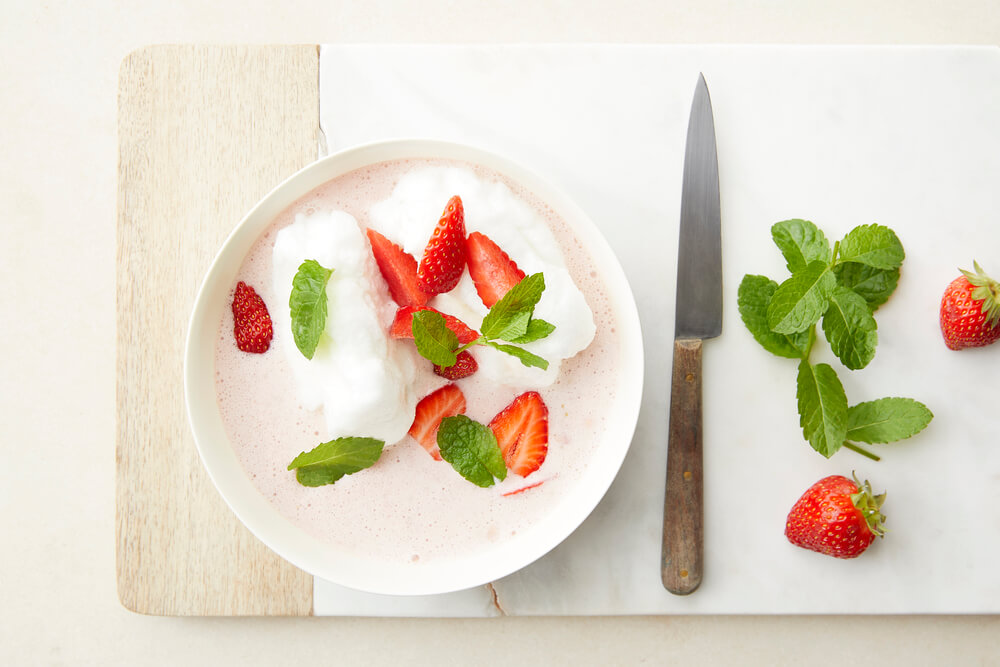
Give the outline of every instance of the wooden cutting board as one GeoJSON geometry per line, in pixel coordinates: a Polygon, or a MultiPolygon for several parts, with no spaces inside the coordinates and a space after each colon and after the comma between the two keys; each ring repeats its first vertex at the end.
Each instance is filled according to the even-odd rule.
{"type": "Polygon", "coordinates": [[[122,62],[119,84],[119,148],[117,230],[116,549],[118,593],[123,606],[139,613],[163,615],[307,615],[312,614],[313,578],[284,561],[251,536],[224,503],[201,465],[186,418],[182,380],[183,350],[188,320],[198,287],[216,251],[243,215],[272,187],[316,158],[318,127],[318,48],[314,46],[212,47],[156,46],[134,52],[122,62]]]}

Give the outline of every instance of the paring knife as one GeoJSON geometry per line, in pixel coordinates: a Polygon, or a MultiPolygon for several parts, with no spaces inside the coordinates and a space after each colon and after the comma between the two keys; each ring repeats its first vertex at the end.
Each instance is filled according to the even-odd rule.
{"type": "Polygon", "coordinates": [[[722,327],[721,220],[717,154],[713,114],[707,85],[702,74],[696,87],[690,114],[684,163],[680,222],[675,325],[661,569],[662,582],[667,590],[678,595],[693,593],[701,583],[703,571],[703,473],[702,450],[702,344],[704,340],[718,336],[722,327]]]}

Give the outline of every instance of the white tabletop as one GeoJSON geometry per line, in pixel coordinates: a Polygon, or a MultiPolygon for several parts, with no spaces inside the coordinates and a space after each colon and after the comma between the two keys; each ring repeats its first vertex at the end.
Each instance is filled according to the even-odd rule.
{"type": "Polygon", "coordinates": [[[883,617],[700,616],[462,619],[186,619],[142,617],[123,610],[116,597],[114,559],[114,384],[115,128],[117,67],[124,54],[144,44],[172,42],[270,43],[389,42],[940,43],[993,44],[1000,42],[1000,17],[990,0],[944,3],[931,0],[736,3],[726,0],[604,2],[543,0],[470,7],[448,0],[363,2],[310,1],[293,10],[285,3],[266,1],[114,3],[103,0],[85,3],[5,3],[0,19],[3,89],[0,101],[5,153],[0,168],[0,201],[5,201],[0,263],[2,321],[14,340],[0,380],[5,465],[0,468],[0,527],[7,546],[0,558],[0,664],[249,664],[327,663],[333,655],[343,664],[562,664],[659,664],[694,660],[698,664],[815,664],[832,661],[845,641],[868,658],[886,664],[955,664],[957,646],[965,663],[995,660],[1000,617],[945,616],[883,617]]]}

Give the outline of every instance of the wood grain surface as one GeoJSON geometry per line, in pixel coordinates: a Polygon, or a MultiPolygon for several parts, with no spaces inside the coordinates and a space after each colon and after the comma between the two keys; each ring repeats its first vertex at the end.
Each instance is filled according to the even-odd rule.
{"type": "Polygon", "coordinates": [[[312,610],[312,578],[276,556],[242,526],[213,487],[201,464],[186,419],[182,381],[183,349],[187,324],[197,289],[217,249],[243,215],[272,187],[316,158],[318,127],[318,49],[314,46],[276,47],[223,47],[157,46],[134,52],[122,62],[119,85],[119,179],[117,217],[117,321],[116,542],[118,592],[122,605],[136,612],[163,615],[309,615],[312,610]]]}
{"type": "Polygon", "coordinates": [[[686,595],[695,591],[702,581],[703,567],[703,486],[702,343],[701,339],[681,339],[674,342],[669,424],[661,567],[661,577],[665,588],[675,594],[686,595]]]}

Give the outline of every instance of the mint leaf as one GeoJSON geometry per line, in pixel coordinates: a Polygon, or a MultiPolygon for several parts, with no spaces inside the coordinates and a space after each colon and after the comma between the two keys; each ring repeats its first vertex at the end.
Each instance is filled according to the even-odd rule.
{"type": "Polygon", "coordinates": [[[905,256],[903,248],[894,231],[887,227],[875,224],[858,226],[851,230],[839,244],[839,262],[854,262],[881,269],[894,269],[900,266],[905,256]]]}
{"type": "Polygon", "coordinates": [[[847,422],[847,439],[870,443],[887,443],[908,438],[923,430],[933,418],[933,413],[923,404],[910,398],[890,397],[853,405],[849,408],[847,422]]]}
{"type": "Polygon", "coordinates": [[[805,437],[816,451],[828,458],[840,448],[846,438],[848,405],[845,392],[833,368],[826,364],[819,364],[814,366],[804,360],[800,363],[797,379],[797,398],[800,423],[805,437]]]}
{"type": "Polygon", "coordinates": [[[326,286],[334,270],[325,268],[314,260],[305,260],[299,267],[292,281],[292,289],[289,299],[293,338],[296,346],[307,359],[312,359],[325,328],[327,312],[326,286]]]}
{"type": "Polygon", "coordinates": [[[775,333],[770,330],[767,321],[767,308],[773,294],[778,287],[777,283],[764,276],[756,275],[745,275],[738,289],[738,305],[741,318],[755,340],[771,353],[785,358],[804,358],[809,348],[809,332],[805,331],[789,335],[775,333]]]}
{"type": "Polygon", "coordinates": [[[511,345],[503,344],[492,341],[487,341],[486,344],[496,349],[518,358],[524,366],[531,367],[537,367],[544,370],[548,368],[549,362],[543,358],[524,349],[511,345]]]}
{"type": "Polygon", "coordinates": [[[769,328],[775,333],[792,334],[804,331],[817,321],[827,309],[830,295],[836,285],[836,279],[826,263],[814,260],[777,287],[767,308],[767,319],[769,328]]]}
{"type": "Polygon", "coordinates": [[[494,485],[494,478],[504,480],[508,471],[495,436],[488,427],[462,414],[442,419],[437,436],[437,441],[442,459],[448,462],[465,478],[480,487],[488,487],[494,485]]]}
{"type": "Polygon", "coordinates": [[[839,283],[860,295],[868,303],[869,308],[873,311],[886,302],[897,286],[900,274],[900,268],[888,269],[879,269],[864,264],[852,263],[837,264],[833,269],[839,283]]]}
{"type": "Polygon", "coordinates": [[[513,287],[496,303],[492,306],[483,320],[480,330],[481,334],[488,339],[499,339],[511,342],[515,339],[525,335],[535,306],[540,299],[545,287],[543,273],[536,273],[526,277],[513,287]]]}
{"type": "Polygon", "coordinates": [[[865,367],[874,357],[878,340],[877,325],[865,299],[848,288],[838,285],[831,294],[829,307],[823,317],[823,331],[835,354],[848,369],[857,370],[865,367]]]}
{"type": "Polygon", "coordinates": [[[435,364],[444,367],[449,367],[456,364],[457,356],[455,352],[459,345],[457,335],[449,329],[443,316],[439,313],[432,311],[418,311],[413,315],[411,327],[417,349],[421,355],[435,364]]]}
{"type": "Polygon", "coordinates": [[[526,333],[510,341],[510,342],[520,344],[526,343],[545,338],[555,330],[556,326],[544,320],[532,318],[528,323],[526,333]]]}
{"type": "Polygon", "coordinates": [[[792,219],[777,223],[771,227],[772,238],[786,260],[787,266],[790,272],[794,273],[806,267],[810,262],[819,261],[829,264],[832,258],[832,254],[829,242],[821,230],[811,222],[799,219],[792,219]]]}
{"type": "Polygon", "coordinates": [[[300,453],[288,466],[287,470],[296,470],[297,481],[304,486],[314,487],[334,483],[345,475],[355,473],[371,466],[380,458],[385,442],[373,438],[357,437],[344,437],[320,444],[311,451],[300,453]]]}

